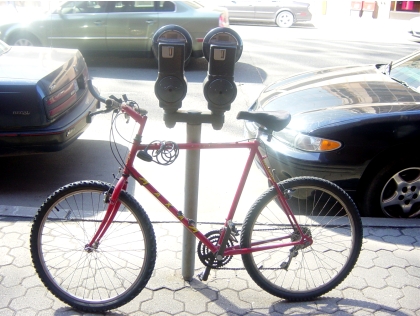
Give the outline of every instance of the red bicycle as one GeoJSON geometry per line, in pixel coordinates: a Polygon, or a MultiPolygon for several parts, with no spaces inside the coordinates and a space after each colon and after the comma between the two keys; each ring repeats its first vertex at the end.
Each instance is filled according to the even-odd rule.
{"type": "MultiPolygon", "coordinates": [[[[256,139],[239,142],[223,143],[191,143],[155,142],[147,146],[140,143],[147,120],[147,112],[125,97],[122,103],[110,99],[106,100],[95,94],[99,100],[106,103],[106,109],[95,113],[113,112],[115,116],[123,114],[132,118],[139,124],[138,132],[121,170],[119,179],[115,186],[99,181],[81,181],[69,184],[57,190],[43,203],[34,219],[30,239],[31,254],[34,266],[42,282],[59,299],[77,309],[89,312],[99,312],[116,308],[130,301],[143,290],[152,274],[156,258],[156,242],[152,224],[143,208],[126,190],[129,177],[133,178],[156,198],[199,240],[197,249],[199,258],[206,268],[200,279],[206,280],[211,269],[217,269],[226,265],[234,255],[241,255],[244,266],[251,278],[264,290],[276,296],[293,301],[313,299],[331,290],[344,280],[354,266],[360,253],[363,235],[361,221],[357,208],[347,194],[333,183],[314,177],[299,177],[277,183],[263,156],[257,148],[263,144],[256,139]],[[177,157],[179,150],[216,149],[249,148],[249,155],[231,207],[221,229],[202,234],[196,223],[176,208],[147,180],[132,166],[136,157],[149,162],[154,161],[164,165],[172,163],[177,157]],[[233,221],[235,211],[255,156],[272,186],[250,207],[242,226],[233,221]]],[[[283,112],[239,112],[238,118],[252,121],[261,126],[259,130],[269,138],[274,137],[273,132],[283,129],[290,120],[290,114],[283,112]]]]}

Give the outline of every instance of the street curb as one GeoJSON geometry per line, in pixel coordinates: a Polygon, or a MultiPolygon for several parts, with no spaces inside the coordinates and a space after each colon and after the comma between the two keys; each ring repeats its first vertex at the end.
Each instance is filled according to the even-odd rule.
{"type": "MultiPolygon", "coordinates": [[[[399,218],[376,218],[362,217],[362,223],[363,227],[376,227],[399,228],[420,228],[420,218],[411,218],[407,219],[399,218]]],[[[38,210],[37,208],[33,207],[20,206],[16,206],[0,205],[0,220],[10,218],[32,219],[38,210]]],[[[176,220],[167,223],[178,223],[176,220]]],[[[200,222],[202,224],[206,224],[201,222],[200,222]]],[[[156,221],[152,221],[153,223],[156,221]]]]}

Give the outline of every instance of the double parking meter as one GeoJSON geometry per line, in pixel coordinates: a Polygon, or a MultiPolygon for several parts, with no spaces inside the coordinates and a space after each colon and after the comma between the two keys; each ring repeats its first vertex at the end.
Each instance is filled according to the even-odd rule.
{"type": "Polygon", "coordinates": [[[182,27],[175,25],[168,25],[159,29],[154,35],[152,48],[155,56],[158,62],[158,77],[155,86],[155,94],[159,101],[159,106],[164,109],[165,113],[175,113],[182,105],[182,101],[185,97],[187,92],[187,85],[184,72],[185,61],[190,57],[192,49],[192,39],[189,33],[182,27]]]}
{"type": "Polygon", "coordinates": [[[230,110],[231,104],[236,98],[237,90],[234,80],[234,68],[242,53],[243,45],[241,38],[236,32],[228,28],[221,27],[211,30],[205,37],[203,41],[203,54],[208,62],[208,72],[203,84],[204,95],[208,103],[208,108],[211,112],[205,113],[198,111],[178,111],[182,106],[182,101],[185,97],[187,92],[187,84],[184,72],[185,61],[191,56],[192,48],[192,39],[190,34],[182,27],[175,25],[169,25],[161,28],[154,34],[152,47],[155,56],[158,61],[158,76],[155,86],[155,93],[159,101],[159,105],[164,111],[164,120],[167,127],[172,128],[178,122],[184,122],[194,125],[205,123],[211,123],[214,129],[221,129],[224,122],[224,112],[230,110]]]}
{"type": "Polygon", "coordinates": [[[204,56],[208,62],[208,74],[203,84],[204,95],[208,103],[208,109],[215,115],[223,115],[225,111],[230,110],[231,104],[235,99],[237,94],[237,89],[234,80],[234,70],[235,64],[239,59],[242,53],[243,47],[242,39],[236,32],[228,28],[221,27],[211,30],[205,37],[203,43],[203,52],[204,56]]]}

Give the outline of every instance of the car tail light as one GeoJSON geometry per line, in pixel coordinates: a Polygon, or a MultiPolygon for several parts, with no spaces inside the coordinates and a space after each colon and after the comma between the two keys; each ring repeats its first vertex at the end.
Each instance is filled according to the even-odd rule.
{"type": "Polygon", "coordinates": [[[78,93],[80,89],[85,89],[87,82],[88,75],[87,72],[87,67],[84,71],[77,79],[66,85],[62,88],[53,94],[49,96],[44,99],[44,105],[49,119],[55,118],[62,113],[73,106],[80,97],[80,93],[78,93]]]}
{"type": "Polygon", "coordinates": [[[219,17],[219,27],[229,27],[229,20],[228,13],[224,12],[226,13],[222,13],[219,17]]]}

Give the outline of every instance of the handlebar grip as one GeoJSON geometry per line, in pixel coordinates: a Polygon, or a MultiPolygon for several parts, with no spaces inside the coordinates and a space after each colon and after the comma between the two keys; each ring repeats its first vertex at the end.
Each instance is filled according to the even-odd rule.
{"type": "Polygon", "coordinates": [[[108,110],[109,109],[119,109],[121,105],[122,104],[112,99],[106,99],[105,103],[108,110]]]}
{"type": "Polygon", "coordinates": [[[98,100],[103,103],[106,103],[106,100],[98,94],[94,88],[91,80],[89,79],[88,81],[87,79],[88,89],[94,98],[98,100]]]}

